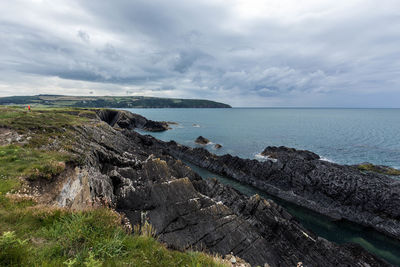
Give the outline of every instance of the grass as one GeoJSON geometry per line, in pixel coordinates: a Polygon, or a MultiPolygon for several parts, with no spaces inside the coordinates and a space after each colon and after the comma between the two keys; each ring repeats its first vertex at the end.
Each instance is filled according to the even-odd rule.
{"type": "Polygon", "coordinates": [[[120,215],[110,209],[104,208],[76,212],[69,210],[39,205],[31,199],[11,197],[7,194],[17,191],[25,180],[41,179],[48,180],[53,178],[64,171],[65,165],[74,156],[66,149],[74,140],[73,126],[86,123],[94,116],[93,111],[74,109],[46,109],[29,112],[21,108],[5,107],[0,107],[0,126],[16,131],[20,134],[32,136],[28,143],[22,144],[13,144],[0,146],[0,266],[197,266],[224,266],[211,256],[198,252],[181,252],[169,250],[153,237],[154,231],[150,225],[146,224],[142,227],[134,227],[136,233],[132,234],[122,226],[120,215]],[[57,146],[48,146],[56,140],[57,146]]]}
{"type": "Polygon", "coordinates": [[[131,235],[121,226],[120,216],[111,210],[103,208],[79,212],[73,212],[61,209],[38,207],[26,205],[25,207],[11,210],[0,217],[0,266],[130,266],[224,266],[211,256],[198,252],[181,252],[169,250],[150,235],[141,232],[131,235]]]}
{"type": "Polygon", "coordinates": [[[70,150],[76,141],[76,135],[73,134],[73,127],[89,123],[92,118],[96,116],[94,111],[74,108],[37,108],[31,111],[27,111],[25,108],[17,107],[10,107],[0,106],[0,128],[7,128],[15,131],[22,135],[31,136],[28,145],[31,148],[48,148],[48,145],[57,142],[59,147],[66,150],[70,150]]]}
{"type": "Polygon", "coordinates": [[[43,178],[50,179],[65,170],[65,161],[70,159],[69,155],[65,153],[25,148],[17,145],[8,145],[6,146],[0,146],[0,177],[3,179],[16,179],[19,177],[23,177],[32,180],[39,178],[43,178]]]}
{"type": "Polygon", "coordinates": [[[385,167],[384,168],[382,167],[376,166],[370,163],[365,163],[367,164],[361,164],[357,166],[358,169],[363,171],[367,171],[380,173],[393,176],[400,176],[400,170],[394,169],[395,168],[385,167]]]}
{"type": "Polygon", "coordinates": [[[20,107],[10,107],[0,106],[0,127],[8,127],[16,130],[21,133],[28,133],[32,131],[42,130],[50,132],[57,132],[66,127],[77,125],[87,122],[87,118],[84,116],[80,116],[80,114],[85,114],[90,113],[90,111],[70,108],[45,108],[28,111],[24,108],[20,107]]]}

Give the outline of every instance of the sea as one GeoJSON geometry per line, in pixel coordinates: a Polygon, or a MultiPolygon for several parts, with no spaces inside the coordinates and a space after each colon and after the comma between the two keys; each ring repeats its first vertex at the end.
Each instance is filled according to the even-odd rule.
{"type": "MultiPolygon", "coordinates": [[[[164,141],[174,140],[179,143],[193,147],[200,146],[193,141],[200,135],[208,139],[212,142],[205,147],[212,152],[219,155],[227,153],[245,158],[265,160],[260,154],[267,146],[284,146],[311,151],[318,154],[324,160],[349,165],[367,162],[375,164],[388,166],[400,169],[400,109],[359,109],[325,108],[242,108],[220,109],[170,109],[125,109],[135,113],[142,115],[151,120],[175,122],[168,131],[151,133],[142,131],[164,141]],[[218,149],[214,148],[214,144],[221,144],[222,148],[218,149]]],[[[395,265],[400,267],[400,242],[385,236],[376,231],[345,221],[334,222],[323,216],[308,210],[275,198],[260,191],[250,186],[241,184],[235,181],[187,163],[205,179],[215,177],[222,182],[231,186],[248,195],[258,194],[268,199],[272,199],[287,209],[305,227],[320,236],[334,242],[341,243],[351,242],[359,244],[372,253],[395,265]]]]}

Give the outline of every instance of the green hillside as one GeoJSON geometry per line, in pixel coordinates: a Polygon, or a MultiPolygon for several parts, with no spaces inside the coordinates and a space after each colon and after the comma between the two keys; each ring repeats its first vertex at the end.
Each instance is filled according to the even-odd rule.
{"type": "Polygon", "coordinates": [[[57,107],[80,107],[103,108],[230,108],[231,106],[226,104],[208,100],[194,99],[157,98],[155,97],[133,96],[74,96],[52,95],[39,95],[35,96],[22,96],[0,97],[0,105],[25,105],[57,107]]]}

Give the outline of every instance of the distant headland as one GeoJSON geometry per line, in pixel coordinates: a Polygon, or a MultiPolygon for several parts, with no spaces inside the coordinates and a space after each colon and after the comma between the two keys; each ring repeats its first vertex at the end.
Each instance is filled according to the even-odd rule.
{"type": "Polygon", "coordinates": [[[168,98],[164,98],[140,96],[77,96],[55,95],[37,95],[33,96],[22,96],[0,97],[0,105],[34,105],[52,107],[50,106],[59,107],[79,107],[102,108],[231,108],[230,105],[209,100],[199,99],[188,99],[168,98]]]}

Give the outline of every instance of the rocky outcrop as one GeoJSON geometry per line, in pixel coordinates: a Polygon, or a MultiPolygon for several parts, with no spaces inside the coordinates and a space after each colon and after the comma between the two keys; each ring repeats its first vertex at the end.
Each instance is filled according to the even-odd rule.
{"type": "Polygon", "coordinates": [[[263,162],[236,157],[229,155],[217,156],[201,148],[190,148],[179,145],[174,142],[163,144],[167,151],[179,158],[187,160],[197,165],[214,172],[253,186],[277,197],[308,208],[337,220],[344,219],[366,226],[372,227],[377,230],[400,240],[400,181],[392,179],[384,175],[370,172],[366,173],[352,166],[341,165],[321,160],[318,155],[309,151],[302,151],[284,147],[267,147],[261,154],[273,160],[268,160],[263,162]]]}
{"type": "Polygon", "coordinates": [[[20,134],[16,131],[11,129],[2,127],[0,125],[0,146],[2,146],[12,144],[26,144],[31,138],[31,137],[21,134],[20,134]]]}
{"type": "MultiPolygon", "coordinates": [[[[203,250],[224,255],[232,253],[253,265],[286,266],[294,266],[299,262],[303,262],[304,266],[388,266],[390,265],[370,254],[357,245],[338,245],[320,238],[300,225],[292,216],[281,207],[270,200],[266,200],[257,195],[248,197],[228,186],[223,185],[214,179],[204,180],[182,162],[173,156],[183,152],[176,143],[165,143],[151,137],[131,131],[129,126],[122,131],[120,124],[115,129],[104,123],[98,123],[76,127],[75,132],[79,137],[74,152],[82,156],[82,162],[65,175],[65,181],[58,186],[58,194],[54,194],[54,203],[61,206],[76,207],[97,203],[110,206],[122,213],[128,218],[132,225],[141,224],[147,221],[155,227],[157,238],[174,249],[185,249],[189,248],[203,250]],[[175,149],[169,151],[167,147],[175,149]]],[[[110,124],[116,126],[113,119],[110,124]]]]}
{"type": "Polygon", "coordinates": [[[214,148],[218,149],[222,148],[222,145],[218,144],[215,144],[214,148]]]}
{"type": "Polygon", "coordinates": [[[144,117],[140,115],[131,113],[127,111],[119,110],[110,110],[104,109],[106,110],[98,110],[97,113],[100,119],[106,122],[113,127],[117,127],[125,129],[130,129],[132,130],[136,128],[143,129],[143,130],[155,132],[164,131],[168,129],[168,122],[161,122],[149,120],[144,117]]]}
{"type": "Polygon", "coordinates": [[[202,136],[200,136],[196,138],[195,143],[203,145],[205,145],[211,142],[206,138],[202,136]]]}

